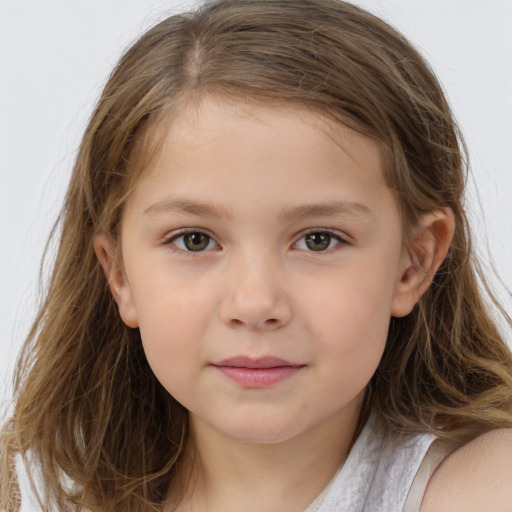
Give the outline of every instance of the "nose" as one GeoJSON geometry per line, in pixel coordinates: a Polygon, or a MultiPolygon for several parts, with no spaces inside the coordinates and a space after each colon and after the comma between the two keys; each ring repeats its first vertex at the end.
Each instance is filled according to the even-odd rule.
{"type": "Polygon", "coordinates": [[[282,328],[290,322],[292,316],[292,312],[282,270],[270,257],[252,255],[238,258],[227,266],[224,287],[224,295],[220,309],[220,317],[222,322],[233,328],[246,328],[251,330],[270,331],[282,328]]]}

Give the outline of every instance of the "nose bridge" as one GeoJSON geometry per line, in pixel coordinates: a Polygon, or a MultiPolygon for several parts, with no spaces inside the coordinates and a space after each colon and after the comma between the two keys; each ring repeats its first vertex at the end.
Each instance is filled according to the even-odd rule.
{"type": "Polygon", "coordinates": [[[243,326],[252,329],[275,329],[286,325],[291,317],[291,311],[284,281],[284,264],[277,254],[273,254],[270,248],[260,247],[250,247],[232,254],[226,266],[226,292],[221,309],[222,320],[232,327],[243,326]]]}

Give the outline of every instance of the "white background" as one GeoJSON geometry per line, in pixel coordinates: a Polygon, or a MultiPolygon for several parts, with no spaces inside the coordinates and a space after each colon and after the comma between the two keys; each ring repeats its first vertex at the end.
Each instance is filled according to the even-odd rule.
{"type": "MultiPolygon", "coordinates": [[[[0,399],[8,395],[14,360],[35,314],[38,297],[38,272],[44,245],[61,204],[75,152],[87,119],[100,90],[123,48],[145,29],[169,14],[192,6],[192,1],[152,0],[0,0],[0,326],[0,399]]],[[[358,0],[358,4],[382,16],[403,31],[425,54],[443,83],[468,143],[479,202],[473,190],[470,203],[477,235],[475,246],[486,255],[488,243],[496,269],[508,288],[512,288],[512,108],[512,0],[358,0]]],[[[501,294],[512,314],[511,301],[502,287],[501,294]]]]}

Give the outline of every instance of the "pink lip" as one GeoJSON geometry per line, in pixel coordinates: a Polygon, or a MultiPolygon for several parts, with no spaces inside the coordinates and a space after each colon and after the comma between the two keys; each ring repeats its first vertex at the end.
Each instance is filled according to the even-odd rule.
{"type": "Polygon", "coordinates": [[[212,364],[214,368],[218,369],[221,373],[241,386],[248,388],[262,388],[271,386],[287,378],[292,376],[307,365],[293,363],[279,358],[269,356],[255,359],[243,356],[239,356],[223,360],[212,364]]]}

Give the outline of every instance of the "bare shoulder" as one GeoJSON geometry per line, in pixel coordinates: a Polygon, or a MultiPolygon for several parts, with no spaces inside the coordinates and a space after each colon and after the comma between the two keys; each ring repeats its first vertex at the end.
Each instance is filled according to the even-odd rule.
{"type": "Polygon", "coordinates": [[[492,512],[510,512],[512,508],[512,429],[498,429],[482,435],[456,450],[445,459],[435,472],[430,481],[424,496],[420,512],[492,512]]]}

